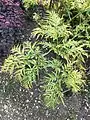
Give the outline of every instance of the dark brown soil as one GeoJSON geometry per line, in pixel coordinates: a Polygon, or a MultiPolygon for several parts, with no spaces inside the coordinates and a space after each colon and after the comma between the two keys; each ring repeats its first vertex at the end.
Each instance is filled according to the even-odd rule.
{"type": "Polygon", "coordinates": [[[62,103],[55,108],[55,110],[52,110],[48,108],[47,109],[41,100],[41,96],[40,98],[41,92],[38,86],[34,86],[33,88],[28,90],[21,87],[19,83],[15,83],[14,80],[10,81],[8,75],[4,74],[1,75],[0,76],[0,120],[90,120],[90,104],[89,100],[87,96],[87,94],[74,94],[68,97],[66,97],[65,102],[65,106],[62,105],[62,103]]]}

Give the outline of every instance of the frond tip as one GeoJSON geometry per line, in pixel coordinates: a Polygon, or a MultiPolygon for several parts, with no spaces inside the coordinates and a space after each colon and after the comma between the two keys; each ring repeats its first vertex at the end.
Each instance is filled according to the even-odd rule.
{"type": "Polygon", "coordinates": [[[65,83],[67,87],[67,88],[72,89],[73,92],[76,92],[81,91],[81,87],[85,84],[85,82],[82,78],[82,74],[76,70],[74,70],[71,72],[68,71],[68,73],[67,77],[65,81],[65,83]]]}

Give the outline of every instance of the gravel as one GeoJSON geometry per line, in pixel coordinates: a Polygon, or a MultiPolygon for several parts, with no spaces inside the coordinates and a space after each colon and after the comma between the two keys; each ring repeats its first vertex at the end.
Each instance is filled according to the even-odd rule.
{"type": "Polygon", "coordinates": [[[20,85],[19,83],[15,83],[13,79],[12,81],[9,80],[9,76],[5,74],[2,74],[0,80],[1,80],[0,87],[0,120],[90,120],[90,103],[87,95],[85,94],[73,94],[72,96],[66,97],[65,102],[65,106],[62,105],[62,103],[55,108],[55,110],[50,109],[44,106],[43,101],[42,101],[40,96],[41,96],[40,90],[39,87],[35,86],[31,89],[26,89],[21,86],[20,85]],[[35,93],[36,91],[36,95],[35,93]]]}

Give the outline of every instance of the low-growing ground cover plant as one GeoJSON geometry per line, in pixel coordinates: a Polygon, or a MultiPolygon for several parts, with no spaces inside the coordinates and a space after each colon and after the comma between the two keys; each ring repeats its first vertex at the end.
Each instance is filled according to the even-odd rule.
{"type": "Polygon", "coordinates": [[[85,72],[86,68],[85,64],[86,60],[89,56],[89,52],[88,51],[90,48],[90,15],[89,11],[90,7],[89,0],[83,0],[85,1],[78,0],[72,1],[74,0],[64,0],[60,2],[57,3],[60,5],[56,5],[56,3],[53,4],[57,6],[57,10],[55,7],[52,9],[46,11],[45,16],[38,19],[34,17],[36,21],[38,26],[32,31],[32,36],[34,36],[37,42],[34,43],[28,42],[23,43],[23,45],[12,48],[12,54],[6,59],[4,64],[2,67],[2,72],[9,72],[11,76],[13,76],[18,80],[19,80],[22,85],[27,88],[31,88],[32,87],[32,83],[38,81],[38,80],[43,81],[44,85],[43,83],[42,89],[44,90],[43,98],[45,103],[47,107],[51,107],[53,108],[58,104],[61,102],[64,104],[64,93],[68,91],[72,91],[74,93],[81,91],[86,83],[86,77],[85,72]],[[43,78],[40,78],[39,73],[40,75],[40,71],[44,71],[43,78]]]}

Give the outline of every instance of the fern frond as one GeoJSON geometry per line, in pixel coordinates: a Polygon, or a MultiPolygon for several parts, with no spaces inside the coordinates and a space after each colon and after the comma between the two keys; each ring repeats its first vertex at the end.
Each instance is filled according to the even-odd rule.
{"type": "Polygon", "coordinates": [[[86,10],[89,6],[90,8],[90,1],[88,0],[64,0],[69,7],[71,9],[75,9],[75,8],[79,10],[86,10]]]}
{"type": "Polygon", "coordinates": [[[62,87],[60,86],[58,82],[57,75],[54,73],[48,74],[48,77],[45,78],[46,84],[45,86],[44,84],[44,91],[45,89],[44,98],[44,102],[46,103],[47,107],[50,107],[55,108],[55,106],[61,102],[61,100],[64,105],[63,96],[62,87]]]}
{"type": "Polygon", "coordinates": [[[67,77],[65,81],[65,83],[67,87],[68,88],[72,89],[73,92],[76,92],[81,91],[81,87],[85,84],[85,82],[82,78],[82,74],[76,70],[72,70],[74,71],[68,71],[68,73],[67,77]]]}
{"type": "Polygon", "coordinates": [[[12,54],[10,55],[9,56],[5,61],[3,66],[2,67],[2,72],[9,72],[12,77],[14,76],[16,79],[20,81],[23,86],[27,88],[32,86],[32,82],[36,81],[36,76],[37,78],[40,69],[44,68],[45,64],[46,66],[46,60],[44,56],[43,58],[43,55],[40,50],[39,46],[35,43],[33,44],[30,42],[24,42],[23,45],[17,46],[13,48],[12,48],[11,52],[12,50],[12,54]]]}
{"type": "Polygon", "coordinates": [[[32,32],[32,35],[37,36],[38,39],[41,35],[41,37],[46,37],[44,38],[48,39],[50,38],[54,41],[60,38],[67,39],[68,38],[70,34],[72,34],[70,30],[69,29],[69,25],[65,24],[62,17],[61,19],[58,14],[53,11],[47,11],[46,17],[40,22],[42,23],[39,23],[39,27],[35,28],[32,32]]]}
{"type": "Polygon", "coordinates": [[[81,62],[85,62],[84,59],[85,56],[88,57],[88,55],[86,51],[84,49],[85,46],[89,44],[88,42],[87,44],[87,42],[83,44],[83,41],[78,41],[70,40],[62,43],[58,43],[58,45],[54,43],[46,42],[40,43],[42,44],[44,48],[48,48],[49,49],[55,53],[63,58],[68,62],[76,62],[74,61],[79,62],[80,65],[81,62]]]}
{"type": "Polygon", "coordinates": [[[37,0],[23,0],[24,7],[27,9],[31,7],[32,6],[37,5],[37,0]]]}

